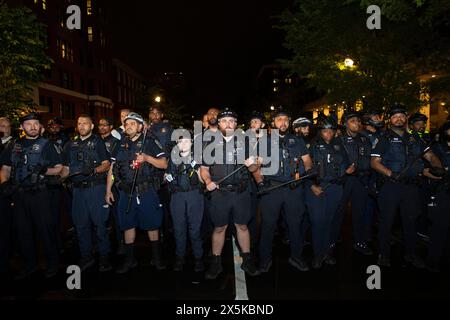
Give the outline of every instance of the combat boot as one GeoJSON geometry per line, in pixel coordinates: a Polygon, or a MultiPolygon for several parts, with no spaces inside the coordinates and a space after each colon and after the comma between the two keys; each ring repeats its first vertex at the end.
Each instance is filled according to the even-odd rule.
{"type": "Polygon", "coordinates": [[[205,275],[205,279],[207,279],[211,280],[216,279],[219,274],[223,271],[223,269],[221,261],[221,256],[219,255],[213,255],[211,258],[211,263],[205,275]]]}
{"type": "Polygon", "coordinates": [[[249,251],[248,253],[242,253],[242,256],[243,262],[241,266],[241,269],[245,271],[248,275],[252,276],[256,276],[260,274],[260,272],[256,266],[252,255],[249,251]]]}
{"type": "Polygon", "coordinates": [[[158,240],[154,241],[151,241],[152,251],[152,259],[150,264],[160,271],[166,269],[166,265],[163,259],[162,254],[161,242],[158,240]]]}
{"type": "Polygon", "coordinates": [[[119,274],[123,274],[128,272],[133,268],[137,267],[137,262],[134,256],[134,244],[125,244],[125,256],[124,260],[120,266],[116,269],[116,273],[119,274]]]}

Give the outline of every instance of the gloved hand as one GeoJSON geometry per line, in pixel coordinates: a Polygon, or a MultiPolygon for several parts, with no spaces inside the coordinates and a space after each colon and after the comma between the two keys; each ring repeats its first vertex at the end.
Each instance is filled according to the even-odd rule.
{"type": "Polygon", "coordinates": [[[95,167],[91,165],[85,165],[82,169],[80,173],[82,175],[86,176],[90,176],[95,174],[95,167]]]}
{"type": "Polygon", "coordinates": [[[40,164],[37,165],[32,168],[32,174],[45,175],[45,172],[46,174],[48,168],[47,167],[40,164]]]}
{"type": "Polygon", "coordinates": [[[269,184],[267,180],[263,180],[257,184],[258,192],[258,194],[265,194],[268,188],[269,188],[269,184]]]}
{"type": "Polygon", "coordinates": [[[402,175],[401,177],[400,173],[396,172],[392,172],[390,178],[392,181],[396,182],[400,182],[402,179],[402,175]]]}
{"type": "Polygon", "coordinates": [[[429,173],[436,177],[444,177],[447,173],[447,172],[444,168],[436,167],[432,167],[429,169],[429,173]]]}

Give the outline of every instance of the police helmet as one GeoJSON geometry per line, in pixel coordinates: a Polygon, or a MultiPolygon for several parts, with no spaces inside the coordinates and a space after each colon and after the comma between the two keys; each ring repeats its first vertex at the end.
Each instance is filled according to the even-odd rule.
{"type": "Polygon", "coordinates": [[[331,117],[320,117],[317,121],[317,128],[320,129],[331,129],[336,130],[337,128],[337,124],[335,120],[331,117]]]}
{"type": "Polygon", "coordinates": [[[405,106],[401,104],[397,103],[396,103],[390,107],[388,112],[388,116],[389,118],[396,114],[401,113],[403,113],[406,117],[407,115],[407,110],[405,106]]]}
{"type": "Polygon", "coordinates": [[[263,121],[264,117],[263,117],[262,113],[261,113],[258,111],[253,111],[250,118],[250,121],[254,119],[258,119],[262,121],[263,121]]]}
{"type": "Polygon", "coordinates": [[[299,119],[294,120],[292,124],[294,128],[299,127],[304,127],[309,126],[313,123],[310,120],[304,117],[297,118],[299,119]]]}
{"type": "Polygon", "coordinates": [[[139,114],[134,112],[130,112],[126,117],[125,116],[124,123],[128,120],[134,120],[141,124],[144,124],[144,120],[142,116],[139,114]]]}
{"type": "Polygon", "coordinates": [[[344,125],[350,119],[354,117],[361,119],[361,115],[358,111],[352,110],[347,110],[343,115],[341,119],[341,123],[344,125]]]}
{"type": "Polygon", "coordinates": [[[422,121],[426,122],[428,121],[428,117],[425,115],[417,112],[410,116],[409,120],[407,121],[411,124],[412,124],[418,121],[422,121]]]}

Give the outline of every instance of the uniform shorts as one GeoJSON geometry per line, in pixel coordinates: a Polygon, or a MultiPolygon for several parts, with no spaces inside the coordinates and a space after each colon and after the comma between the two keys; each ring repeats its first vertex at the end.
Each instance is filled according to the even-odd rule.
{"type": "Polygon", "coordinates": [[[209,202],[209,206],[208,211],[210,215],[211,221],[214,227],[221,227],[231,223],[243,225],[247,225],[251,218],[251,197],[249,187],[243,192],[241,193],[216,190],[211,193],[211,198],[209,202]]]}
{"type": "Polygon", "coordinates": [[[139,196],[139,203],[135,194],[132,198],[130,209],[128,213],[126,213],[129,199],[129,195],[120,190],[118,206],[118,222],[121,230],[126,230],[136,228],[144,230],[155,230],[161,227],[163,216],[163,210],[156,192],[151,188],[149,191],[139,196]]]}

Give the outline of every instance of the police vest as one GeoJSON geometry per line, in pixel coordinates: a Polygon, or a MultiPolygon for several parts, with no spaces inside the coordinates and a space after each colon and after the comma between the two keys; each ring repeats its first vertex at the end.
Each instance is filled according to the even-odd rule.
{"type": "Polygon", "coordinates": [[[23,142],[25,141],[25,138],[18,140],[13,147],[11,159],[12,165],[12,172],[11,176],[15,183],[21,184],[23,186],[28,186],[32,185],[30,179],[31,173],[35,167],[39,165],[43,166],[47,166],[50,164],[43,158],[43,150],[45,146],[49,143],[49,140],[42,137],[39,137],[31,144],[26,147],[23,146],[23,142]]]}
{"type": "MultiPolygon", "coordinates": [[[[180,191],[184,192],[189,191],[200,188],[200,181],[198,177],[197,170],[199,166],[197,165],[193,167],[189,164],[182,163],[178,165],[175,165],[174,172],[174,181],[170,185],[173,191],[177,192],[180,191]]],[[[191,159],[193,159],[193,154],[191,154],[191,159]]]]}
{"type": "Polygon", "coordinates": [[[439,143],[434,146],[433,151],[438,156],[441,161],[444,168],[448,171],[450,170],[450,147],[446,144],[448,143],[439,143]]]}
{"type": "Polygon", "coordinates": [[[385,137],[388,142],[388,151],[382,156],[382,164],[394,172],[398,173],[403,171],[405,167],[410,166],[409,170],[404,174],[409,177],[414,177],[420,174],[424,168],[424,164],[421,158],[417,159],[417,158],[421,153],[423,149],[421,141],[416,137],[405,132],[404,137],[400,137],[391,130],[386,132],[385,137]]]}
{"type": "MultiPolygon", "coordinates": [[[[136,153],[139,153],[141,149],[143,141],[142,140],[142,134],[136,142],[131,141],[128,137],[124,137],[120,142],[120,143],[116,157],[116,161],[113,169],[114,173],[114,177],[117,183],[124,184],[128,187],[132,186],[135,170],[133,167],[133,163],[136,158],[136,153]]],[[[136,181],[137,185],[141,184],[145,182],[150,182],[151,180],[156,174],[156,170],[153,166],[146,162],[142,162],[140,166],[137,177],[136,181]]]]}
{"type": "MultiPolygon", "coordinates": [[[[233,137],[233,142],[228,142],[233,144],[233,148],[227,151],[225,140],[223,139],[217,143],[217,148],[222,150],[223,157],[221,163],[214,163],[210,168],[210,174],[212,181],[216,182],[232,172],[243,164],[238,164],[238,160],[246,160],[245,153],[245,147],[241,141],[236,141],[235,137],[233,137]]],[[[248,182],[249,178],[248,171],[244,168],[239,171],[224,181],[223,184],[233,185],[235,186],[248,182]]],[[[216,158],[215,162],[219,162],[221,160],[216,158]]]]}
{"type": "Polygon", "coordinates": [[[346,134],[346,135],[339,137],[346,152],[350,162],[355,164],[359,173],[369,172],[370,168],[371,152],[372,146],[370,140],[366,137],[358,133],[355,137],[350,136],[346,134]]]}
{"type": "MultiPolygon", "coordinates": [[[[73,174],[80,172],[85,166],[97,167],[101,164],[101,160],[97,152],[96,153],[98,143],[104,143],[98,136],[94,135],[84,141],[80,139],[70,142],[69,152],[70,154],[70,161],[69,165],[70,173],[73,174]]],[[[73,176],[71,181],[75,182],[90,181],[104,179],[107,173],[97,174],[97,175],[88,177],[80,175],[73,176]]]]}
{"type": "Polygon", "coordinates": [[[277,173],[269,177],[272,180],[278,181],[282,182],[291,180],[297,178],[296,174],[302,175],[305,171],[304,165],[301,157],[299,143],[300,143],[299,138],[291,134],[287,134],[283,137],[280,137],[278,141],[276,140],[274,141],[275,145],[271,150],[278,150],[279,154],[279,166],[277,173]]]}
{"type": "Polygon", "coordinates": [[[171,132],[172,134],[171,126],[167,123],[158,123],[151,125],[151,132],[157,139],[162,146],[165,152],[170,154],[170,152],[169,148],[171,144],[171,132]]]}
{"type": "Polygon", "coordinates": [[[341,178],[344,174],[346,169],[345,156],[345,152],[342,145],[338,139],[333,139],[328,145],[324,140],[320,138],[311,144],[311,153],[313,158],[314,164],[318,169],[318,174],[319,182],[324,181],[329,182],[341,178]]]}
{"type": "Polygon", "coordinates": [[[47,138],[55,144],[61,152],[63,151],[65,143],[67,143],[68,140],[69,142],[69,138],[62,132],[61,132],[54,134],[48,133],[47,138]]]}
{"type": "Polygon", "coordinates": [[[379,130],[373,132],[366,130],[362,130],[361,133],[363,135],[369,139],[373,149],[383,135],[383,131],[379,130]]]}
{"type": "Polygon", "coordinates": [[[103,140],[108,153],[110,156],[113,152],[113,151],[117,145],[117,143],[120,141],[114,137],[110,134],[105,138],[103,140]]]}

